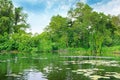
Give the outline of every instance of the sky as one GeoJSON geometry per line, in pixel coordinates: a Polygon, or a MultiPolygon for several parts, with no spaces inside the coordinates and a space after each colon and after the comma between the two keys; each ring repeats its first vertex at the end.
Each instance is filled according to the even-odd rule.
{"type": "Polygon", "coordinates": [[[14,5],[17,7],[21,6],[22,8],[23,6],[23,11],[28,14],[28,18],[27,21],[30,25],[31,26],[29,30],[28,29],[28,33],[29,31],[33,33],[33,34],[37,33],[41,33],[43,32],[45,27],[50,24],[49,23],[51,18],[51,17],[58,14],[64,17],[68,16],[67,15],[68,10],[73,7],[74,7],[77,2],[82,2],[87,4],[92,7],[94,11],[106,13],[105,14],[117,15],[120,14],[120,0],[12,0],[14,5]]]}

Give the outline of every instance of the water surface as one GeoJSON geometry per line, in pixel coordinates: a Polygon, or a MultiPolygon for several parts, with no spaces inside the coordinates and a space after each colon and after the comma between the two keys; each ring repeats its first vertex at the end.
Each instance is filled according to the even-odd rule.
{"type": "Polygon", "coordinates": [[[3,59],[0,60],[0,80],[120,80],[120,62],[118,61],[112,60],[90,59],[92,60],[77,58],[76,60],[75,58],[73,59],[68,58],[62,59],[64,58],[58,57],[61,59],[55,58],[51,58],[36,56],[38,57],[31,57],[25,56],[23,57],[18,57],[3,59]]]}

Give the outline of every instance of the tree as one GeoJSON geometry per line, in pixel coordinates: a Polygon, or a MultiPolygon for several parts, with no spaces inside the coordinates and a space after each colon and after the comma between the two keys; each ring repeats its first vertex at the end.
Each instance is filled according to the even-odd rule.
{"type": "Polygon", "coordinates": [[[19,30],[25,31],[25,28],[28,28],[28,24],[26,22],[26,17],[27,17],[25,13],[22,12],[22,8],[20,7],[16,7],[18,8],[14,7],[14,6],[11,0],[0,0],[0,34],[2,34],[3,36],[4,32],[5,32],[9,34],[15,33],[20,31],[19,30]]]}
{"type": "Polygon", "coordinates": [[[75,9],[71,9],[68,13],[69,17],[74,20],[73,23],[73,27],[75,30],[77,34],[78,38],[76,38],[77,42],[76,44],[78,45],[76,46],[80,45],[80,47],[89,48],[89,42],[88,44],[89,40],[88,42],[89,37],[88,39],[89,34],[88,31],[89,33],[88,28],[90,25],[91,27],[90,17],[91,19],[92,8],[90,7],[86,4],[81,3],[77,3],[76,8],[75,9]],[[79,41],[79,45],[78,43],[79,41]]]}
{"type": "Polygon", "coordinates": [[[79,40],[81,44],[80,43],[81,47],[88,48],[90,47],[93,53],[101,53],[101,48],[102,50],[103,43],[109,39],[109,41],[110,41],[112,33],[114,32],[113,25],[111,22],[111,17],[106,15],[102,13],[100,13],[93,11],[91,7],[90,7],[86,4],[81,3],[77,3],[77,4],[75,9],[71,9],[68,13],[69,17],[72,19],[74,19],[73,28],[74,26],[76,30],[79,30],[75,32],[78,34],[79,34],[79,38],[75,38],[79,40]]]}
{"type": "Polygon", "coordinates": [[[111,29],[112,33],[112,36],[111,36],[113,40],[112,41],[112,45],[120,45],[120,15],[116,15],[118,16],[109,16],[113,19],[111,19],[112,26],[113,24],[113,29],[111,29]]]}
{"type": "Polygon", "coordinates": [[[67,39],[68,35],[67,37],[68,33],[67,31],[68,27],[68,22],[67,24],[68,20],[68,19],[63,17],[59,15],[55,16],[53,16],[50,23],[46,29],[46,31],[48,34],[49,38],[52,42],[53,43],[53,47],[56,47],[54,46],[58,47],[58,45],[61,46],[64,46],[65,45],[67,48],[68,44],[68,37],[67,39]],[[64,41],[66,43],[63,45],[64,41]],[[63,41],[61,41],[62,39],[63,41]]]}
{"type": "MultiPolygon", "coordinates": [[[[30,26],[27,24],[26,19],[27,18],[27,14],[23,13],[23,10],[22,7],[14,7],[14,6],[11,0],[0,0],[0,37],[2,38],[0,39],[0,50],[21,50],[20,40],[22,41],[24,41],[24,38],[21,37],[21,35],[26,34],[24,37],[29,38],[29,37],[25,36],[28,35],[25,31],[26,28],[28,28],[30,26]],[[21,37],[23,40],[21,40],[19,37],[21,37]],[[20,36],[19,34],[21,34],[20,36]],[[17,39],[20,39],[20,40],[17,39]]],[[[25,39],[29,41],[28,39],[25,39]]],[[[26,49],[25,46],[24,49],[26,49]]],[[[27,43],[27,41],[26,42],[27,43]]],[[[29,43],[29,42],[28,42],[29,43]]],[[[24,44],[24,43],[23,43],[24,44]]],[[[23,47],[22,47],[23,48],[23,47]]]]}
{"type": "Polygon", "coordinates": [[[27,14],[26,14],[22,12],[23,10],[23,8],[21,7],[17,7],[16,9],[15,7],[14,14],[14,22],[13,26],[14,24],[13,28],[15,33],[17,32],[17,34],[20,30],[25,31],[23,30],[29,27],[29,26],[26,22],[27,14]]]}
{"type": "Polygon", "coordinates": [[[3,36],[4,32],[11,33],[12,31],[13,24],[12,26],[13,22],[13,6],[12,1],[6,0],[0,0],[0,34],[2,34],[3,36]]]}

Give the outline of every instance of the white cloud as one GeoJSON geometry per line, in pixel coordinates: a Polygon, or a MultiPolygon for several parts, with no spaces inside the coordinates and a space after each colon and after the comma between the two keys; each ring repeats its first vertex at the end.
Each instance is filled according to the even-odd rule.
{"type": "MultiPolygon", "coordinates": [[[[36,12],[25,11],[28,15],[29,16],[28,19],[28,23],[30,23],[31,27],[32,34],[33,33],[37,33],[35,32],[40,33],[41,33],[45,27],[49,24],[50,20],[50,18],[54,15],[60,14],[61,15],[65,17],[67,16],[67,11],[70,9],[71,5],[75,5],[77,3],[75,2],[81,1],[79,2],[87,3],[87,0],[76,0],[78,1],[68,0],[69,1],[65,2],[67,0],[60,1],[62,0],[45,0],[47,1],[43,0],[27,0],[24,2],[28,2],[34,4],[39,3],[43,1],[45,2],[47,6],[46,7],[45,12],[39,13],[41,12],[36,13],[36,12]],[[55,4],[58,3],[60,4],[56,7],[54,6],[53,8],[54,3],[55,4]]],[[[116,15],[120,13],[120,0],[112,0],[106,3],[102,2],[100,2],[96,4],[90,6],[93,7],[94,10],[100,12],[104,12],[105,14],[109,14],[116,15]]],[[[19,6],[19,1],[23,2],[22,1],[24,0],[13,0],[14,4],[17,6],[19,6]]]]}
{"type": "Polygon", "coordinates": [[[22,0],[11,0],[14,2],[25,2],[33,4],[36,3],[43,2],[45,0],[24,0],[26,1],[22,0]]]}
{"type": "MultiPolygon", "coordinates": [[[[26,22],[30,23],[31,29],[31,31],[34,35],[36,32],[39,33],[43,32],[44,28],[49,24],[51,17],[58,14],[65,17],[67,16],[67,11],[63,10],[63,11],[60,10],[59,12],[59,9],[56,9],[55,11],[54,9],[52,13],[48,12],[42,13],[37,14],[39,13],[27,12],[29,17],[28,16],[28,21],[26,22]]],[[[28,32],[29,32],[29,31],[28,30],[28,32]]]]}
{"type": "MultiPolygon", "coordinates": [[[[50,20],[50,19],[53,15],[57,15],[58,14],[65,17],[67,16],[67,12],[70,8],[72,3],[73,4],[74,2],[74,6],[77,1],[69,0],[68,1],[64,0],[63,1],[59,0],[45,0],[47,1],[43,0],[26,0],[24,1],[33,5],[37,3],[40,3],[44,1],[45,2],[47,6],[46,7],[45,12],[41,13],[32,12],[28,11],[23,11],[26,12],[28,15],[28,21],[27,21],[30,25],[31,26],[31,30],[30,30],[33,34],[37,32],[38,33],[44,32],[43,31],[43,29],[49,24],[50,20]],[[52,6],[55,4],[57,3],[60,4],[55,7],[52,6]],[[49,13],[49,10],[53,10],[51,11],[49,13]]],[[[18,3],[23,2],[23,0],[11,0],[13,1],[15,6],[22,6],[18,3]]],[[[86,2],[86,0],[79,0],[82,2],[86,2]]]]}
{"type": "Polygon", "coordinates": [[[93,9],[98,12],[102,12],[106,14],[116,15],[120,14],[120,0],[112,0],[106,3],[102,2],[92,5],[93,9]]]}
{"type": "Polygon", "coordinates": [[[80,2],[87,3],[87,0],[80,0],[80,2]]]}
{"type": "Polygon", "coordinates": [[[44,13],[38,13],[40,14],[33,12],[27,12],[29,17],[28,18],[28,24],[29,22],[31,26],[31,30],[33,34],[37,32],[38,33],[44,32],[43,31],[43,29],[49,24],[51,17],[58,14],[65,17],[67,16],[67,12],[69,9],[69,5],[64,4],[60,3],[60,5],[57,5],[59,6],[54,9],[53,8],[51,12],[49,12],[49,10],[54,4],[56,0],[55,0],[52,2],[47,1],[48,6],[47,7],[44,13]]]}
{"type": "Polygon", "coordinates": [[[47,7],[46,5],[46,9],[51,9],[54,4],[55,4],[56,0],[52,0],[51,2],[51,0],[47,0],[46,3],[47,7]]]}
{"type": "Polygon", "coordinates": [[[44,32],[43,31],[44,27],[45,27],[49,24],[50,18],[51,16],[45,13],[46,14],[40,14],[31,13],[27,14],[29,15],[28,19],[28,23],[30,23],[31,29],[31,30],[33,34],[37,32],[38,33],[44,32]]]}

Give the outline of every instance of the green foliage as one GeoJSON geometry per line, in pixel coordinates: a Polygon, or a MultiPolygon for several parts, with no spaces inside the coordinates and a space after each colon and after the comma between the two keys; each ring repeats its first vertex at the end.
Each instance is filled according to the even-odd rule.
{"type": "Polygon", "coordinates": [[[50,35],[47,35],[51,41],[54,45],[55,47],[58,46],[58,48],[66,48],[70,47],[73,48],[77,48],[81,47],[87,49],[91,48],[92,53],[101,53],[103,45],[104,46],[112,46],[112,44],[115,44],[113,40],[118,38],[114,36],[118,34],[115,33],[117,33],[119,34],[117,30],[118,30],[119,26],[119,21],[120,21],[118,17],[114,16],[106,15],[102,13],[100,13],[93,11],[91,7],[90,7],[86,4],[81,3],[77,3],[76,8],[72,9],[68,12],[68,17],[65,18],[59,15],[55,16],[53,16],[50,23],[47,27],[45,31],[46,32],[50,35]]]}
{"type": "Polygon", "coordinates": [[[30,26],[26,23],[27,14],[23,13],[23,8],[21,7],[14,7],[12,1],[8,0],[0,0],[0,50],[2,51],[6,50],[7,51],[11,51],[30,52],[34,53],[39,52],[44,52],[68,49],[80,49],[89,50],[96,55],[96,53],[101,53],[103,47],[109,47],[113,46],[120,45],[120,15],[116,16],[107,15],[93,11],[91,7],[86,4],[81,3],[77,3],[76,6],[76,8],[70,9],[68,12],[68,17],[63,17],[59,15],[53,16],[49,24],[45,29],[43,33],[39,34],[32,35],[31,33],[26,33],[24,30],[30,26]]]}
{"type": "Polygon", "coordinates": [[[3,35],[4,33],[5,32],[9,34],[16,33],[17,31],[17,34],[20,30],[25,31],[25,30],[23,29],[28,28],[28,24],[26,23],[26,19],[27,15],[26,14],[22,12],[22,8],[20,7],[14,7],[14,6],[11,0],[0,0],[0,34],[3,35]]]}

